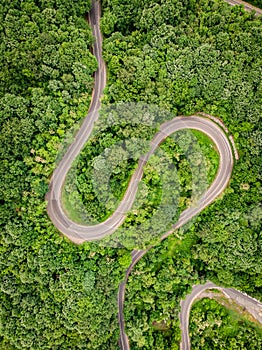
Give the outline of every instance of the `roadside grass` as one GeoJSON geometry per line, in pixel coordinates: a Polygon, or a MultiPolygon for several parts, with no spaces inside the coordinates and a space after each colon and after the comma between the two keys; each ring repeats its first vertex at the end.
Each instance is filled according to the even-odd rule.
{"type": "Polygon", "coordinates": [[[206,135],[198,130],[194,130],[192,129],[191,131],[196,138],[206,160],[207,178],[209,184],[211,184],[215,178],[219,165],[219,154],[214,144],[210,138],[206,135]]]}
{"type": "Polygon", "coordinates": [[[242,307],[233,300],[226,297],[225,296],[220,290],[216,289],[211,289],[209,290],[204,292],[200,298],[196,300],[193,304],[194,305],[202,300],[206,298],[215,300],[218,304],[226,308],[230,318],[231,318],[233,323],[243,323],[243,321],[250,322],[251,322],[257,326],[262,336],[262,326],[257,319],[256,319],[243,307],[242,307]]]}
{"type": "Polygon", "coordinates": [[[86,224],[86,222],[81,214],[77,208],[77,203],[75,202],[72,203],[72,198],[70,198],[70,193],[66,192],[64,186],[63,187],[61,196],[61,200],[62,206],[66,214],[69,218],[70,219],[76,223],[81,224],[86,224]]]}

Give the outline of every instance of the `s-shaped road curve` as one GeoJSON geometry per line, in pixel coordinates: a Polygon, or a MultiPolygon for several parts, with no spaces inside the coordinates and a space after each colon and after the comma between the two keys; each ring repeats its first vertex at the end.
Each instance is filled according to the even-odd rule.
{"type": "Polygon", "coordinates": [[[229,181],[233,166],[233,157],[230,142],[222,129],[210,119],[194,115],[187,117],[180,116],[164,123],[160,126],[160,130],[156,133],[151,142],[151,147],[147,154],[140,158],[137,168],[130,181],[125,194],[117,209],[108,219],[101,223],[94,225],[83,225],[73,222],[65,213],[62,206],[61,195],[66,176],[71,167],[72,163],[79,153],[90,136],[95,122],[98,118],[100,105],[100,101],[106,81],[106,73],[105,66],[102,56],[102,39],[99,27],[100,6],[98,1],[93,1],[93,6],[89,15],[89,19],[95,39],[94,52],[98,62],[98,69],[95,74],[95,83],[90,108],[87,116],[84,120],[73,142],[69,147],[66,153],[52,175],[47,196],[48,203],[47,210],[50,217],[56,227],[71,240],[77,243],[81,243],[85,241],[91,241],[100,239],[114,232],[123,222],[127,213],[131,208],[135,198],[139,182],[142,178],[143,174],[143,167],[149,158],[161,143],[170,135],[179,130],[186,129],[194,129],[204,132],[215,144],[220,156],[220,162],[218,171],[215,179],[212,184],[199,200],[195,204],[184,211],[175,225],[174,229],[180,227],[201,211],[223,192],[229,181]]]}
{"type": "MultiPolygon", "coordinates": [[[[92,226],[86,226],[77,224],[68,218],[62,207],[61,198],[62,188],[65,181],[66,175],[70,169],[73,161],[77,156],[90,136],[95,122],[98,118],[100,105],[100,101],[106,82],[106,73],[105,66],[102,56],[102,38],[99,26],[100,18],[100,5],[99,1],[92,0],[92,8],[89,14],[89,20],[95,40],[93,50],[98,62],[98,68],[95,74],[95,82],[90,107],[88,113],[81,126],[73,142],[70,146],[53,174],[50,182],[49,191],[46,197],[48,202],[47,209],[49,215],[55,226],[66,236],[72,241],[79,244],[85,241],[90,241],[100,239],[114,232],[123,222],[126,214],[131,207],[134,200],[139,182],[143,175],[143,167],[150,156],[165,138],[176,131],[183,129],[196,129],[201,131],[208,135],[216,145],[220,155],[220,162],[218,171],[215,180],[203,196],[198,201],[195,205],[185,210],[181,215],[177,223],[173,225],[172,229],[161,238],[164,239],[176,229],[182,226],[194,216],[200,212],[222,193],[229,182],[233,166],[233,158],[230,144],[226,136],[220,127],[210,120],[199,116],[182,117],[178,117],[161,125],[160,130],[155,136],[152,141],[150,151],[139,161],[137,169],[131,179],[125,195],[119,206],[113,214],[105,222],[92,226]]],[[[128,339],[124,332],[123,305],[124,301],[125,285],[129,274],[136,263],[147,251],[139,251],[133,253],[133,261],[127,272],[125,281],[120,284],[118,297],[119,307],[119,319],[121,335],[121,347],[124,349],[129,349],[128,339]]]]}
{"type": "MultiPolygon", "coordinates": [[[[200,130],[208,135],[216,145],[220,155],[220,167],[216,178],[211,186],[194,208],[190,208],[183,212],[177,224],[177,228],[181,226],[202,210],[216,198],[224,189],[229,181],[233,165],[232,156],[230,145],[226,137],[217,125],[209,120],[198,116],[184,117],[178,117],[169,122],[162,125],[160,131],[151,142],[152,147],[148,154],[139,162],[138,167],[130,182],[125,195],[119,206],[112,216],[102,223],[94,226],[86,226],[77,224],[68,218],[62,207],[61,200],[62,187],[65,181],[66,175],[70,169],[73,161],[77,156],[90,136],[95,122],[98,118],[100,105],[100,101],[106,82],[106,71],[104,62],[102,56],[102,38],[99,26],[100,18],[100,2],[92,0],[92,8],[89,14],[89,20],[95,40],[93,50],[98,62],[98,68],[95,74],[95,82],[90,107],[88,113],[81,126],[73,142],[69,147],[66,153],[53,174],[49,186],[49,191],[46,197],[48,203],[47,210],[50,217],[56,227],[71,240],[76,243],[100,239],[116,230],[123,222],[126,214],[131,207],[135,197],[139,181],[141,180],[143,173],[143,166],[150,156],[161,142],[169,135],[179,130],[187,128],[200,130]]],[[[257,14],[261,14],[261,10],[245,3],[247,9],[254,9],[257,14]]],[[[243,1],[235,0],[225,0],[231,4],[241,4],[243,1]]]]}

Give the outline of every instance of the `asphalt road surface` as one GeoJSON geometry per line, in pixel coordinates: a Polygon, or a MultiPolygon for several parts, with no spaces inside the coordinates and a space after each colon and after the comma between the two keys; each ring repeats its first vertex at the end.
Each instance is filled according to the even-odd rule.
{"type": "Polygon", "coordinates": [[[95,82],[91,105],[87,116],[84,120],[73,142],[68,149],[52,176],[47,197],[48,203],[47,210],[50,217],[56,227],[71,240],[76,243],[81,243],[85,241],[91,241],[100,239],[114,232],[124,221],[127,213],[131,208],[136,196],[139,182],[143,176],[143,168],[149,158],[161,143],[170,135],[179,130],[188,129],[195,129],[204,133],[212,139],[220,155],[220,162],[218,171],[215,179],[211,186],[197,202],[182,213],[174,228],[178,228],[187,222],[220,195],[227,185],[230,178],[233,166],[233,159],[230,142],[222,129],[210,119],[198,116],[182,117],[177,117],[170,121],[163,123],[160,127],[160,131],[156,134],[151,142],[151,148],[147,154],[139,160],[137,168],[130,181],[125,194],[117,209],[108,219],[103,222],[96,225],[83,225],[73,222],[66,214],[62,206],[61,195],[66,176],[72,165],[72,163],[79,153],[90,136],[95,122],[98,118],[100,105],[100,101],[106,81],[106,73],[105,66],[102,56],[102,39],[99,27],[99,19],[100,9],[99,2],[93,1],[93,7],[89,17],[95,39],[94,49],[94,53],[98,61],[98,69],[95,74],[95,82]]]}
{"type": "Polygon", "coordinates": [[[180,350],[190,350],[189,324],[190,310],[194,301],[199,298],[204,291],[211,289],[217,289],[224,293],[228,297],[236,302],[245,308],[249,312],[262,324],[262,316],[260,316],[262,309],[262,303],[256,300],[241,292],[231,288],[224,288],[215,284],[211,282],[208,282],[203,285],[198,285],[194,286],[191,293],[187,295],[186,299],[181,301],[181,311],[179,316],[180,320],[180,324],[182,335],[180,350]]]}
{"type": "MultiPolygon", "coordinates": [[[[137,168],[130,181],[125,194],[117,209],[108,219],[103,222],[96,225],[90,225],[90,226],[78,224],[68,218],[63,209],[61,201],[61,193],[66,174],[70,167],[74,158],[82,148],[82,142],[75,143],[68,154],[68,157],[63,159],[53,176],[49,194],[48,195],[48,212],[51,218],[58,229],[70,239],[78,243],[85,241],[91,241],[100,239],[114,232],[123,222],[135,199],[139,182],[143,176],[143,168],[149,158],[164,139],[178,130],[189,129],[195,129],[201,131],[210,137],[215,144],[220,156],[220,162],[218,171],[215,179],[208,189],[197,202],[182,213],[178,221],[174,226],[175,229],[187,222],[209,204],[218,196],[221,194],[227,185],[230,178],[233,166],[233,157],[229,140],[221,128],[209,119],[197,116],[191,116],[189,117],[177,117],[172,120],[161,125],[160,131],[156,134],[151,143],[151,148],[147,154],[138,162],[137,168]]],[[[91,119],[88,126],[93,125],[91,119]]],[[[80,133],[81,141],[84,137],[80,133]]],[[[94,113],[96,119],[96,114],[94,113]]]]}
{"type": "Polygon", "coordinates": [[[255,11],[255,13],[257,16],[261,16],[262,14],[262,9],[260,9],[246,2],[239,0],[225,0],[227,3],[233,6],[236,5],[243,5],[245,10],[250,12],[251,11],[255,11]]]}
{"type": "MultiPolygon", "coordinates": [[[[50,182],[49,191],[46,197],[48,202],[47,209],[49,216],[56,227],[66,236],[72,241],[79,244],[85,241],[91,241],[100,239],[112,233],[123,223],[126,214],[130,209],[135,198],[139,181],[140,181],[143,175],[143,167],[150,156],[164,139],[171,134],[179,130],[186,129],[196,129],[206,134],[212,139],[216,146],[220,156],[219,168],[215,179],[211,185],[204,194],[195,204],[184,211],[180,216],[178,222],[174,224],[172,229],[161,238],[164,239],[176,229],[188,222],[194,216],[199,213],[224,191],[230,179],[233,166],[233,159],[231,147],[227,137],[222,129],[210,119],[198,116],[182,117],[177,117],[161,125],[160,130],[155,136],[151,143],[151,148],[147,155],[139,161],[137,169],[131,179],[124,197],[116,211],[105,221],[96,225],[90,226],[81,225],[74,222],[68,218],[63,209],[61,201],[61,195],[66,176],[71,167],[74,160],[79,154],[91,134],[95,122],[99,115],[100,101],[106,82],[106,71],[104,62],[102,56],[102,38],[99,26],[100,20],[100,2],[93,0],[89,18],[95,40],[93,50],[98,62],[98,68],[95,74],[95,82],[90,107],[88,113],[81,126],[73,142],[70,146],[59,164],[53,174],[50,182]]],[[[128,277],[136,263],[147,253],[150,248],[146,250],[140,251],[134,251],[132,254],[132,263],[126,273],[125,280],[120,284],[118,296],[120,336],[120,344],[122,349],[129,350],[129,342],[124,330],[124,314],[123,312],[125,289],[128,277]]],[[[189,312],[192,299],[189,299],[181,312],[181,321],[186,326],[182,326],[182,345],[184,350],[190,349],[190,344],[188,334],[188,324],[187,319],[189,312]]],[[[226,1],[231,4],[238,1],[226,1]]],[[[257,12],[262,10],[257,9],[257,12]]]]}

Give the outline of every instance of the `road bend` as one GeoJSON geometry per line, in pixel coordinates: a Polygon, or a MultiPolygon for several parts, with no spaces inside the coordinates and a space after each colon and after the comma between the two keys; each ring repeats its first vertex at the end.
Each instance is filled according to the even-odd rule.
{"type": "Polygon", "coordinates": [[[182,336],[180,347],[181,350],[190,350],[189,324],[190,312],[192,306],[195,300],[201,298],[201,294],[205,291],[211,289],[217,289],[221,291],[226,297],[233,300],[243,307],[249,312],[262,324],[262,303],[255,299],[249,296],[244,293],[239,291],[232,288],[225,288],[217,285],[211,282],[207,282],[206,284],[193,286],[192,291],[189,295],[186,296],[185,300],[182,300],[180,304],[181,305],[181,309],[179,317],[182,336]]]}

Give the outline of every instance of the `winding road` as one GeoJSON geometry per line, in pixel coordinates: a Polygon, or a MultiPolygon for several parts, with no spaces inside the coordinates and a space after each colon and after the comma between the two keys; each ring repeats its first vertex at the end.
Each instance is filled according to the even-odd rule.
{"type": "MultiPolygon", "coordinates": [[[[93,51],[98,63],[98,68],[95,74],[95,82],[90,107],[88,113],[81,126],[72,144],[70,145],[61,161],[53,173],[46,198],[48,202],[47,210],[50,217],[57,229],[75,243],[79,244],[86,241],[91,241],[100,239],[114,232],[123,222],[135,199],[139,181],[143,178],[143,168],[149,158],[163,141],[170,135],[178,130],[187,129],[195,129],[201,131],[211,138],[215,144],[220,156],[220,161],[218,170],[215,179],[211,185],[196,203],[182,212],[177,223],[174,224],[171,230],[162,236],[162,241],[176,229],[182,226],[199,213],[220,195],[226,187],[230,179],[234,163],[231,145],[227,136],[224,132],[222,128],[213,121],[207,118],[196,115],[188,117],[177,117],[170,121],[164,123],[160,126],[160,130],[154,137],[151,142],[151,147],[148,153],[139,160],[137,168],[130,181],[126,192],[116,211],[105,221],[96,225],[91,225],[87,226],[78,224],[69,219],[62,206],[61,195],[66,176],[71,167],[74,160],[79,154],[92,133],[93,126],[99,116],[100,100],[106,84],[106,71],[105,64],[102,57],[102,38],[99,25],[100,23],[100,2],[92,0],[92,8],[89,14],[89,20],[93,33],[95,39],[93,51]]],[[[120,335],[121,348],[126,350],[130,348],[128,340],[124,330],[124,313],[123,313],[125,289],[128,277],[134,266],[150,248],[146,250],[132,252],[132,262],[126,273],[125,280],[120,284],[119,289],[118,298],[120,335]]],[[[187,325],[182,327],[182,348],[186,350],[190,349],[187,325]]],[[[190,302],[184,311],[189,314],[190,302]]],[[[181,314],[182,319],[186,319],[182,310],[181,314]]]]}
{"type": "Polygon", "coordinates": [[[62,188],[67,174],[70,169],[75,158],[78,156],[92,132],[94,124],[97,120],[99,115],[99,111],[101,104],[100,100],[106,84],[106,71],[105,64],[102,57],[102,38],[99,25],[100,21],[100,1],[92,1],[92,8],[88,16],[89,22],[92,28],[94,39],[93,51],[98,63],[98,67],[94,77],[95,82],[91,102],[87,116],[85,117],[77,134],[73,142],[69,147],[58,166],[55,170],[50,180],[49,191],[46,196],[47,202],[48,200],[47,211],[49,216],[56,227],[73,242],[79,244],[88,240],[92,240],[100,238],[97,234],[97,227],[90,227],[90,229],[86,231],[85,227],[76,224],[67,217],[62,208],[61,199],[62,188]],[[87,236],[85,239],[81,234],[87,232],[87,236]]]}
{"type": "MultiPolygon", "coordinates": [[[[85,134],[80,135],[80,142],[75,142],[69,150],[68,156],[63,159],[53,176],[48,197],[48,212],[51,218],[58,229],[69,238],[78,243],[82,241],[88,241],[100,239],[114,232],[124,221],[127,213],[131,208],[135,199],[139,183],[143,176],[143,168],[149,158],[163,141],[170,135],[179,130],[188,129],[195,129],[204,132],[215,144],[219,152],[220,158],[219,168],[215,179],[209,188],[195,204],[184,211],[173,228],[175,229],[180,227],[201,211],[223,192],[229,181],[233,166],[233,157],[229,140],[221,128],[209,119],[198,116],[191,116],[189,117],[177,117],[170,121],[163,123],[160,127],[160,131],[156,133],[151,143],[151,147],[148,153],[139,160],[137,168],[132,176],[125,194],[117,209],[108,219],[103,222],[96,225],[80,225],[70,220],[66,215],[62,208],[61,197],[62,187],[65,180],[66,174],[70,168],[75,156],[82,148],[85,134]]],[[[96,110],[92,117],[97,119],[96,110]]],[[[89,124],[90,128],[93,123],[90,119],[89,124]]],[[[90,134],[90,131],[86,134],[90,134]]]]}

